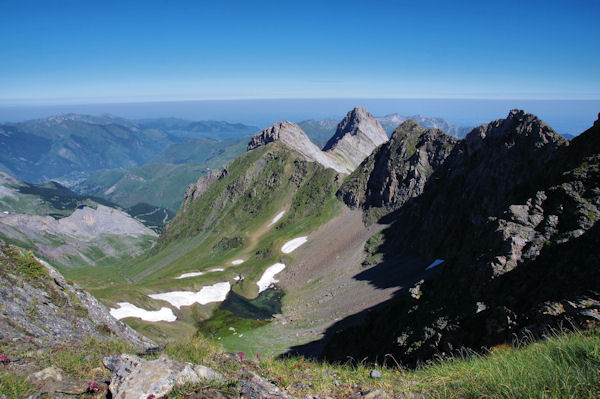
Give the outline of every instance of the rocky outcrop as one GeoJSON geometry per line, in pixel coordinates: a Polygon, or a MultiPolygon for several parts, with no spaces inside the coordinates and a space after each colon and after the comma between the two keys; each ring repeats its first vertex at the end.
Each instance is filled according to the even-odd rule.
{"type": "Polygon", "coordinates": [[[227,175],[227,169],[217,170],[219,169],[213,169],[208,173],[200,177],[197,182],[189,185],[186,190],[183,203],[184,205],[200,197],[214,182],[227,175]]]}
{"type": "Polygon", "coordinates": [[[368,316],[364,325],[337,334],[323,354],[329,359],[381,357],[388,353],[406,364],[414,364],[432,358],[435,354],[451,353],[465,348],[477,350],[530,335],[539,336],[552,328],[585,326],[587,322],[600,319],[599,267],[600,227],[597,222],[600,217],[600,122],[569,143],[534,116],[521,111],[511,111],[507,118],[474,129],[466,138],[455,145],[451,153],[430,177],[420,196],[410,199],[392,215],[393,225],[383,232],[385,243],[380,248],[388,258],[399,253],[414,253],[431,258],[445,259],[435,277],[420,284],[417,296],[409,290],[368,316]]]}
{"type": "Polygon", "coordinates": [[[123,354],[119,356],[108,356],[103,359],[103,364],[113,373],[109,388],[114,399],[133,399],[160,398],[168,396],[173,388],[187,384],[198,384],[206,381],[223,379],[221,374],[205,366],[171,360],[165,355],[161,355],[157,360],[146,360],[134,355],[123,354]]]}
{"type": "Polygon", "coordinates": [[[32,343],[41,346],[50,346],[68,343],[77,343],[90,336],[105,339],[115,336],[140,348],[156,346],[153,342],[111,316],[106,308],[87,292],[80,289],[77,285],[67,282],[59,272],[46,263],[35,259],[31,253],[0,241],[0,262],[3,266],[0,270],[0,296],[3,306],[0,315],[0,339],[3,344],[32,343]]]}
{"type": "Polygon", "coordinates": [[[335,133],[323,148],[326,153],[336,159],[340,164],[345,165],[348,171],[352,171],[368,156],[372,153],[374,149],[388,140],[388,137],[381,125],[368,111],[361,107],[356,107],[348,113],[344,119],[338,125],[335,133]]]}
{"type": "Polygon", "coordinates": [[[313,162],[317,162],[326,167],[331,168],[338,172],[348,172],[347,168],[341,163],[324,153],[314,144],[310,140],[298,125],[294,123],[286,121],[278,122],[264,130],[253,136],[248,145],[248,151],[275,141],[282,143],[288,147],[300,153],[308,160],[313,162]]]}
{"type": "Polygon", "coordinates": [[[379,148],[362,162],[360,166],[347,178],[337,194],[348,206],[367,209],[375,207],[384,209],[388,212],[399,208],[408,200],[421,194],[429,177],[440,167],[448,156],[458,140],[437,129],[425,129],[413,121],[409,120],[400,125],[394,132],[390,140],[379,148]]]}

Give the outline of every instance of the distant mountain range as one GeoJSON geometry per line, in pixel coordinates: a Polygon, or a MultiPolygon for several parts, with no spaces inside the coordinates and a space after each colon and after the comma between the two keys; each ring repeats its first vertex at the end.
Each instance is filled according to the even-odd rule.
{"type": "Polygon", "coordinates": [[[99,169],[109,169],[138,167],[150,162],[172,144],[181,144],[191,139],[210,137],[219,139],[251,135],[257,131],[255,127],[224,122],[196,122],[168,119],[158,119],[136,122],[109,115],[95,116],[65,114],[47,118],[11,124],[0,125],[0,146],[4,149],[0,154],[0,170],[23,180],[36,183],[54,180],[69,186],[82,181],[99,169]]]}

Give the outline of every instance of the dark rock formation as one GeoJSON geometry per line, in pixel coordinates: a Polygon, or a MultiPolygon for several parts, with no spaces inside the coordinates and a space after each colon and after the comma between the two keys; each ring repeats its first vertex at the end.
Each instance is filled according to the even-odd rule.
{"type": "Polygon", "coordinates": [[[430,359],[437,354],[450,353],[466,348],[476,350],[517,339],[526,335],[540,336],[551,328],[583,326],[589,321],[600,320],[600,226],[596,223],[600,216],[600,126],[599,122],[569,143],[532,115],[512,110],[507,118],[477,128],[455,146],[451,153],[429,178],[421,195],[409,200],[395,212],[386,217],[393,225],[383,232],[385,241],[381,248],[385,259],[399,253],[412,253],[445,260],[436,277],[420,285],[419,294],[403,293],[381,309],[370,313],[362,326],[349,329],[334,336],[324,351],[325,358],[342,360],[347,357],[381,359],[388,354],[409,365],[430,359]]]}
{"type": "Polygon", "coordinates": [[[433,173],[445,160],[458,140],[437,129],[425,129],[413,121],[409,120],[399,126],[394,132],[390,140],[379,148],[362,162],[360,166],[347,178],[338,192],[338,197],[351,207],[360,207],[367,209],[374,207],[383,208],[388,212],[399,208],[408,200],[421,194],[428,179],[433,173]]]}

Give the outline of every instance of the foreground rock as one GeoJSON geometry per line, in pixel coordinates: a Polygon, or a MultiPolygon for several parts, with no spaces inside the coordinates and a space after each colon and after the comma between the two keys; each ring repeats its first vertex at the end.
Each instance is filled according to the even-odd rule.
{"type": "Polygon", "coordinates": [[[189,384],[196,384],[208,380],[223,379],[221,374],[204,366],[174,361],[163,355],[155,360],[145,360],[133,355],[124,354],[120,356],[105,357],[102,362],[113,374],[109,388],[114,399],[145,399],[149,397],[161,398],[168,395],[174,387],[189,384]]]}
{"type": "MultiPolygon", "coordinates": [[[[109,388],[114,399],[141,399],[166,397],[174,388],[188,384],[198,384],[216,380],[225,380],[221,374],[205,366],[171,360],[165,354],[155,360],[145,360],[133,355],[123,354],[119,356],[104,357],[103,363],[113,374],[109,388]]],[[[277,387],[251,371],[247,371],[236,383],[237,388],[241,397],[256,399],[286,399],[290,398],[277,387]]],[[[195,393],[191,397],[229,398],[233,397],[214,390],[209,390],[202,395],[202,391],[195,393]]]]}

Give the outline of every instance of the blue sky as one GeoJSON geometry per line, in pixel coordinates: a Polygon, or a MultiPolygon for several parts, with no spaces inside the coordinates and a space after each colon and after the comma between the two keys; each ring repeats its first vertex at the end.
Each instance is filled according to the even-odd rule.
{"type": "Polygon", "coordinates": [[[49,1],[5,0],[0,3],[0,103],[11,104],[78,102],[152,101],[246,98],[392,98],[600,99],[600,23],[600,0],[540,1],[297,1],[224,1],[217,4],[199,1],[49,1]]]}

